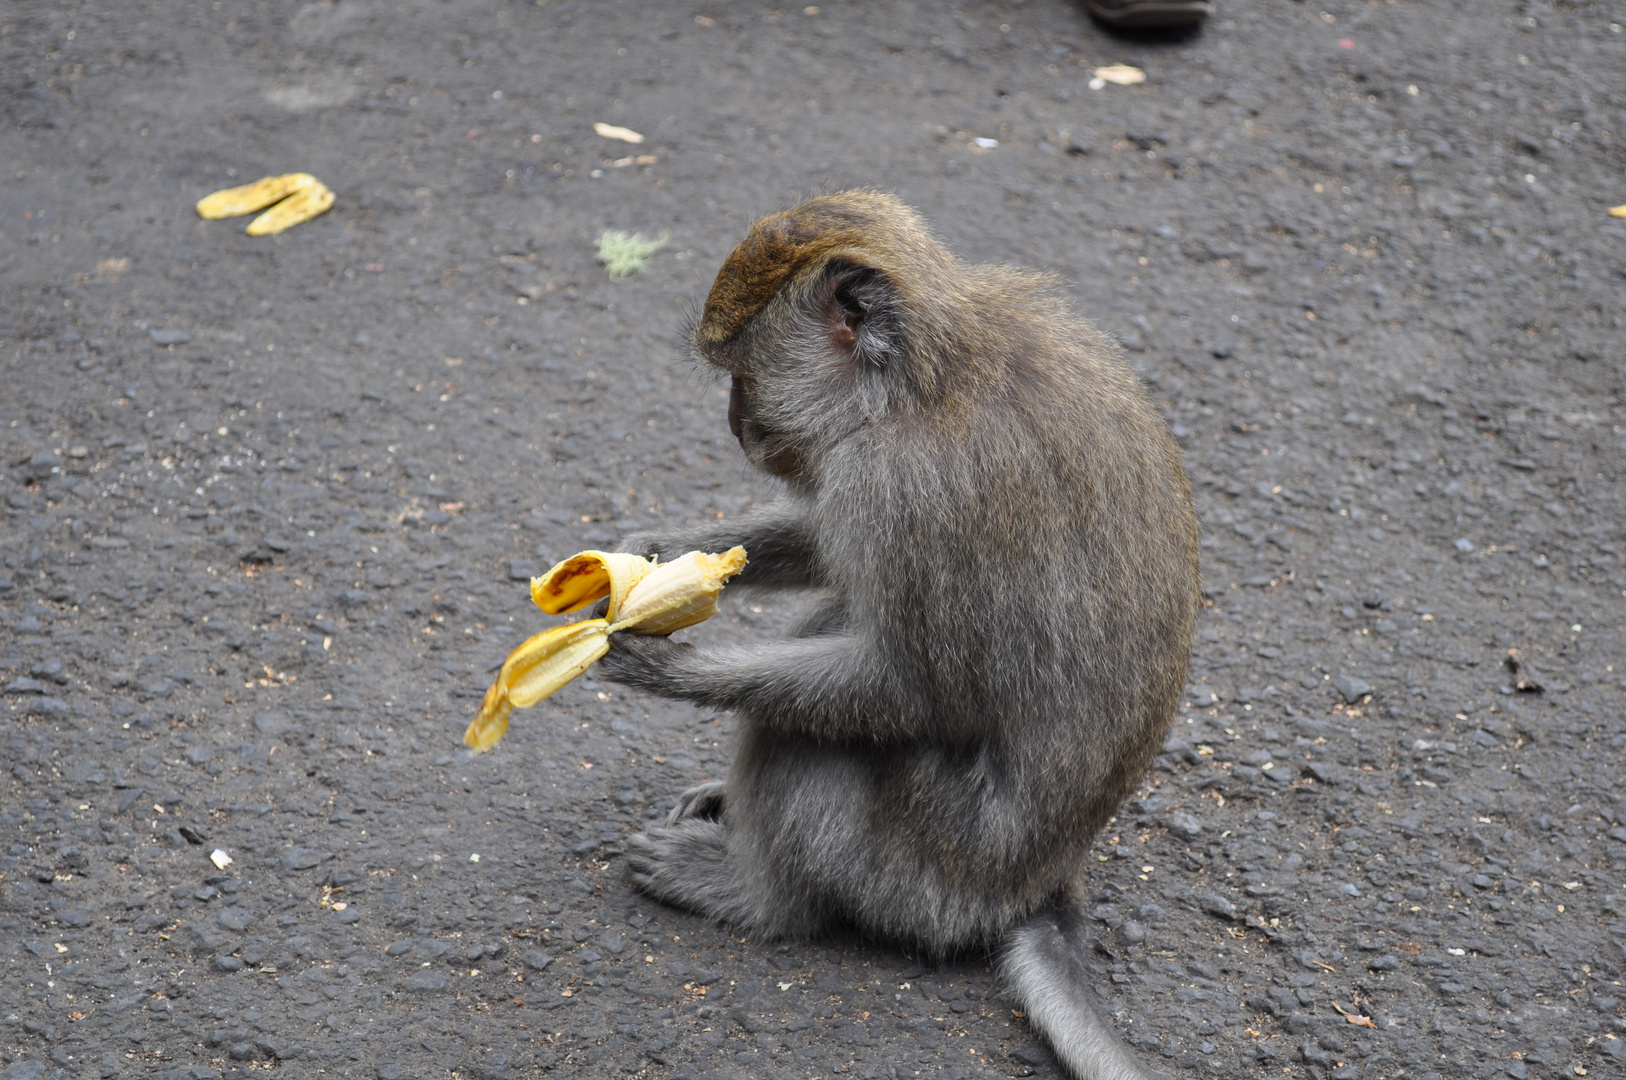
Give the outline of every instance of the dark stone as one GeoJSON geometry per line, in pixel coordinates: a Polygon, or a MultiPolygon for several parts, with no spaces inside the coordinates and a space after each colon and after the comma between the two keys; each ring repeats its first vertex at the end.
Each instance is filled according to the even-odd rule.
{"type": "Polygon", "coordinates": [[[299,871],[311,869],[332,858],[331,854],[309,848],[296,848],[281,856],[280,865],[284,871],[299,871]]]}
{"type": "Polygon", "coordinates": [[[1186,812],[1176,811],[1169,816],[1169,829],[1172,834],[1186,841],[1194,841],[1203,833],[1203,825],[1196,817],[1186,812]]]}
{"type": "Polygon", "coordinates": [[[416,992],[437,992],[445,989],[448,984],[447,976],[439,972],[431,970],[422,970],[415,974],[408,980],[407,989],[416,992]]]}
{"type": "Polygon", "coordinates": [[[34,1059],[15,1061],[0,1072],[0,1080],[39,1080],[46,1075],[47,1067],[45,1062],[34,1059]]]}
{"type": "Polygon", "coordinates": [[[1012,1058],[1025,1064],[1038,1067],[1045,1067],[1055,1063],[1055,1057],[1047,1046],[1037,1044],[1020,1048],[1012,1052],[1012,1058]]]}
{"type": "Polygon", "coordinates": [[[1337,782],[1338,776],[1335,767],[1325,762],[1311,761],[1302,763],[1300,770],[1301,775],[1309,777],[1322,784],[1332,785],[1337,782]]]}
{"type": "Polygon", "coordinates": [[[62,458],[53,451],[42,451],[35,454],[27,460],[23,467],[23,477],[26,481],[35,482],[45,480],[62,467],[62,458]]]}
{"type": "Polygon", "coordinates": [[[469,1069],[475,1080],[506,1080],[509,1075],[508,1062],[505,1054],[493,1052],[480,1061],[472,1064],[469,1069]]]}
{"type": "Polygon", "coordinates": [[[273,736],[283,734],[292,726],[292,721],[286,714],[276,711],[264,711],[257,714],[254,719],[254,727],[259,733],[273,736]]]}
{"type": "Polygon", "coordinates": [[[236,932],[241,932],[247,929],[252,922],[254,917],[252,913],[240,906],[233,906],[220,911],[217,917],[217,921],[221,926],[236,932]]]}
{"type": "Polygon", "coordinates": [[[58,907],[54,906],[54,918],[57,923],[64,926],[77,928],[89,925],[92,921],[92,915],[83,909],[76,906],[65,905],[58,907]]]}
{"type": "Polygon", "coordinates": [[[1374,692],[1371,684],[1359,678],[1345,674],[1340,674],[1331,681],[1334,688],[1346,702],[1352,704],[1357,703],[1365,696],[1374,692]]]}

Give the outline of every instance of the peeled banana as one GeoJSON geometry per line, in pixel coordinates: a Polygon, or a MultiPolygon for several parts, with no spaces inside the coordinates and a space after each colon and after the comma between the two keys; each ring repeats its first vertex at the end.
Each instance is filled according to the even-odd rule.
{"type": "Polygon", "coordinates": [[[609,651],[609,635],[619,631],[663,635],[703,621],[716,612],[718,596],[725,582],[743,569],[747,560],[745,548],[736,547],[719,555],[692,551],[666,564],[634,555],[587,550],[557,564],[544,575],[531,580],[532,600],[547,614],[572,613],[608,597],[606,616],[557,627],[532,637],[511,652],[464,735],[465,744],[480,751],[491,749],[506,732],[512,709],[530,707],[563,687],[609,651]]]}
{"type": "Polygon", "coordinates": [[[198,202],[195,207],[199,215],[212,220],[242,215],[271,207],[249,224],[245,232],[252,236],[274,235],[319,215],[332,206],[335,194],[320,181],[309,173],[293,173],[263,178],[250,184],[214,192],[198,202]]]}

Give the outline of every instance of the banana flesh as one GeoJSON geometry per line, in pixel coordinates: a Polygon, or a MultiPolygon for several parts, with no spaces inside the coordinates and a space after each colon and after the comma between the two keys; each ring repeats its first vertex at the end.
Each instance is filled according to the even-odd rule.
{"type": "Polygon", "coordinates": [[[214,220],[251,213],[270,207],[247,227],[246,232],[252,236],[275,235],[290,227],[318,216],[332,206],[335,194],[320,181],[309,173],[291,173],[263,178],[250,184],[211,193],[196,204],[197,213],[204,218],[214,220]]]}
{"type": "Polygon", "coordinates": [[[741,546],[715,555],[692,551],[667,564],[656,567],[633,586],[618,606],[612,601],[609,632],[624,630],[642,634],[665,635],[701,622],[715,614],[720,591],[724,583],[742,570],[746,562],[746,552],[741,546]]]}
{"type": "Polygon", "coordinates": [[[484,751],[494,746],[505,734],[513,708],[527,708],[548,697],[581,674],[609,650],[609,634],[621,631],[664,635],[703,621],[716,612],[718,596],[725,582],[743,569],[748,559],[742,546],[720,554],[690,552],[666,564],[623,553],[584,551],[555,565],[548,573],[531,581],[532,600],[547,614],[573,613],[608,597],[606,615],[550,629],[532,637],[511,652],[464,735],[465,745],[484,751]]]}

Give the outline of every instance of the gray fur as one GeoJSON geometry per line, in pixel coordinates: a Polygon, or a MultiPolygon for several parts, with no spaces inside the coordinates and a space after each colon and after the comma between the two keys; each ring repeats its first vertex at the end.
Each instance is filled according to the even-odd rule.
{"type": "Polygon", "coordinates": [[[888,201],[879,234],[908,237],[909,258],[855,268],[853,255],[803,268],[732,338],[701,356],[739,379],[740,441],[749,459],[786,480],[788,494],[771,507],[694,532],[629,537],[628,548],[666,555],[744,545],[750,560],[742,585],[817,589],[821,604],[791,639],[699,647],[618,634],[601,668],[609,677],[656,693],[736,712],[739,746],[723,794],[688,795],[667,825],[634,838],[627,855],[632,881],[649,894],[764,936],[803,936],[838,923],[944,954],[978,945],[1002,945],[1007,981],[1075,1075],[1103,1080],[1145,1076],[1090,1005],[1068,890],[1082,868],[1090,840],[1141,775],[1164,737],[1183,684],[1197,599],[1194,513],[1176,449],[1136,381],[1107,340],[1063,310],[1040,280],[1010,269],[964,266],[934,243],[911,211],[888,201]]]}

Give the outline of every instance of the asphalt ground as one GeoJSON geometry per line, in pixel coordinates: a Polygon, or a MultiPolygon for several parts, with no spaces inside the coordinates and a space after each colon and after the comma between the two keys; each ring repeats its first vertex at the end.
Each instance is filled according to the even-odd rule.
{"type": "MultiPolygon", "coordinates": [[[[1099,844],[1088,878],[1101,987],[1118,1026],[1148,1063],[1178,1077],[1545,1078],[1626,1075],[1623,688],[1622,310],[1626,188],[1626,4],[1223,1],[1202,34],[1157,42],[1114,39],[1066,2],[767,5],[759,3],[18,3],[0,9],[0,513],[0,1077],[284,1076],[1055,1077],[1059,1072],[976,954],[939,965],[872,940],[758,943],[636,896],[619,872],[624,838],[726,763],[731,722],[585,679],[517,718],[495,753],[470,759],[458,742],[497,661],[543,625],[522,578],[636,527],[727,516],[770,494],[727,437],[724,392],[680,359],[680,327],[753,217],[820,190],[872,183],[917,205],[962,256],[1049,269],[1084,315],[1119,335],[1185,448],[1202,520],[1206,599],[1186,703],[1165,754],[1099,844]],[[211,190],[295,169],[316,173],[338,193],[332,212],[271,239],[196,217],[191,204],[211,190]],[[594,251],[607,228],[671,237],[640,274],[612,283],[594,251]],[[1095,67],[1139,65],[1146,83],[1090,89],[1095,67]],[[599,137],[595,121],[643,132],[639,146],[599,137]]],[[[792,600],[731,604],[693,639],[776,633],[797,608],[792,600]]]]}

